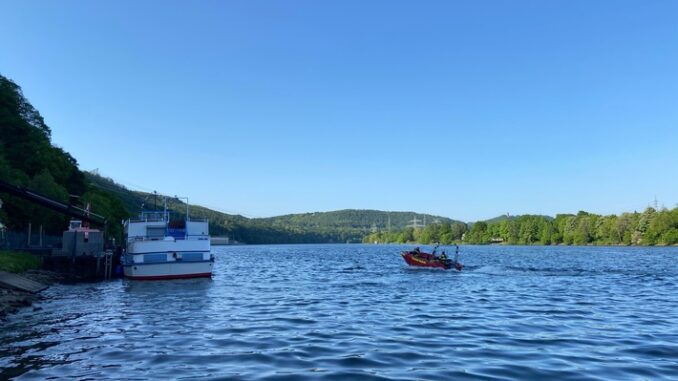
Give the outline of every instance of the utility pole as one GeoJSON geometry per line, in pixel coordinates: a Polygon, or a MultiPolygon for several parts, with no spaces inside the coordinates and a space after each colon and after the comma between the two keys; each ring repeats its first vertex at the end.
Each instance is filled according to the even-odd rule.
{"type": "Polygon", "coordinates": [[[411,223],[407,225],[407,227],[411,227],[416,229],[422,227],[419,223],[419,221],[416,217],[416,214],[413,219],[409,221],[411,223]]]}

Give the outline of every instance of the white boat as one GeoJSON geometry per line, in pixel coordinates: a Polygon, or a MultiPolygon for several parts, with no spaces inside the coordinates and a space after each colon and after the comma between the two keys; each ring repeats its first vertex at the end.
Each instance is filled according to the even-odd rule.
{"type": "Polygon", "coordinates": [[[132,279],[145,280],[192,278],[203,277],[211,277],[214,261],[211,251],[208,220],[189,219],[188,212],[184,220],[170,220],[166,206],[163,211],[142,211],[138,219],[129,219],[123,223],[126,243],[126,247],[123,263],[125,277],[132,279]]]}

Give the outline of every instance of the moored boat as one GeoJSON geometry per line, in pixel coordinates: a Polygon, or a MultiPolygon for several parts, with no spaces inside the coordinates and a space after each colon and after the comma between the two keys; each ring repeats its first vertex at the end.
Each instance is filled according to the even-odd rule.
{"type": "Polygon", "coordinates": [[[409,266],[435,268],[440,268],[448,270],[453,268],[460,272],[463,268],[463,266],[458,259],[458,247],[456,248],[455,257],[454,259],[447,258],[444,250],[441,256],[436,256],[435,253],[437,246],[432,253],[426,253],[421,251],[417,248],[409,251],[403,251],[401,255],[409,266]]]}
{"type": "Polygon", "coordinates": [[[125,242],[126,248],[123,260],[124,276],[131,279],[149,280],[211,277],[213,268],[214,258],[210,252],[211,248],[208,221],[192,219],[187,214],[184,220],[170,220],[170,214],[165,206],[164,211],[142,211],[137,219],[130,219],[124,222],[125,242]]]}

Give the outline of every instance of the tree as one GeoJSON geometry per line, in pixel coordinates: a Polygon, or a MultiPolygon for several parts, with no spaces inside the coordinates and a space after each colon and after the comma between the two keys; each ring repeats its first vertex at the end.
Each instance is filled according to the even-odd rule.
{"type": "MultiPolygon", "coordinates": [[[[51,145],[51,131],[40,114],[28,101],[15,83],[0,75],[0,149],[0,174],[3,180],[15,185],[27,187],[32,190],[54,197],[61,201],[68,201],[68,194],[81,195],[85,189],[84,177],[77,167],[77,163],[73,157],[60,148],[51,145]]],[[[45,224],[49,232],[56,233],[65,228],[67,219],[16,197],[2,196],[7,200],[4,212],[8,227],[15,229],[23,229],[28,222],[35,222],[45,224]]]]}

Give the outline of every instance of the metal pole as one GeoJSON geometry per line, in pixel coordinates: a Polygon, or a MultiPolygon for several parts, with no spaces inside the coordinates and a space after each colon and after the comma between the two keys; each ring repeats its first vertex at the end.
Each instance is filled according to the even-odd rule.
{"type": "Polygon", "coordinates": [[[185,220],[188,221],[190,220],[189,213],[189,198],[187,197],[182,197],[175,195],[175,199],[180,200],[186,199],[186,216],[185,220]]]}

